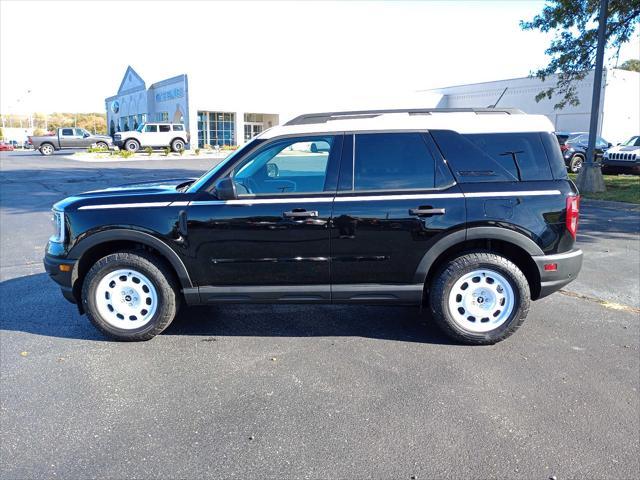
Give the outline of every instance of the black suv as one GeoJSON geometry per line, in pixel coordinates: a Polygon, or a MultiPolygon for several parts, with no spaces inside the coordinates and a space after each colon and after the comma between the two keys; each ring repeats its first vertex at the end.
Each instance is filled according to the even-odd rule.
{"type": "Polygon", "coordinates": [[[521,114],[511,110],[422,110],[349,112],[305,115],[266,131],[197,179],[180,179],[133,185],[80,194],[58,202],[53,208],[55,231],[46,248],[45,267],[62,291],[103,333],[120,340],[148,340],[163,331],[172,321],[180,305],[227,303],[292,303],[403,304],[427,307],[444,332],[459,341],[475,344],[490,344],[506,338],[524,322],[531,300],[542,298],[572,281],[580,270],[583,253],[574,247],[577,226],[579,199],[575,185],[568,178],[560,150],[547,117],[521,114]]]}
{"type": "MultiPolygon", "coordinates": [[[[566,167],[573,173],[578,173],[585,162],[589,136],[588,132],[556,132],[556,136],[560,145],[566,167]]],[[[595,147],[596,161],[601,160],[604,152],[613,145],[600,137],[597,137],[595,147]]]]}

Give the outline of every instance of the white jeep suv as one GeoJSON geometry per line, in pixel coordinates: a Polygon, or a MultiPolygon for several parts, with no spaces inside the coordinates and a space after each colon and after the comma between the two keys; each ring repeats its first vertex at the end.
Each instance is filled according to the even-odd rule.
{"type": "Polygon", "coordinates": [[[189,141],[189,134],[186,130],[183,124],[171,123],[144,123],[135,130],[116,133],[114,137],[114,144],[120,148],[133,152],[140,150],[140,148],[149,147],[155,148],[170,147],[172,151],[176,152],[184,150],[185,146],[189,141]]]}

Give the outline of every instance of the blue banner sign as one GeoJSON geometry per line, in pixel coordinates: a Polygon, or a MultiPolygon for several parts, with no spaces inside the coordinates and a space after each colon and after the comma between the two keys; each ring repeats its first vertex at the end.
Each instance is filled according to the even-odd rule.
{"type": "Polygon", "coordinates": [[[156,94],[155,97],[156,102],[162,102],[176,99],[177,98],[181,98],[184,96],[184,92],[183,88],[179,87],[160,92],[156,94]]]}

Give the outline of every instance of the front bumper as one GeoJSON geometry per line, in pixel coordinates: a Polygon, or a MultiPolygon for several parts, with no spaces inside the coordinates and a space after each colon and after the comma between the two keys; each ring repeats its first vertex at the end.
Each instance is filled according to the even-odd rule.
{"type": "Polygon", "coordinates": [[[113,143],[113,145],[118,147],[120,148],[124,145],[124,141],[123,139],[119,139],[115,140],[114,138],[113,143]]]}
{"type": "Polygon", "coordinates": [[[552,255],[534,256],[532,257],[535,262],[539,272],[541,282],[540,287],[540,292],[537,298],[542,298],[560,289],[572,281],[576,278],[581,268],[583,259],[583,252],[579,249],[575,249],[568,252],[552,255]],[[555,265],[556,270],[545,270],[545,265],[555,265]]]}
{"type": "Polygon", "coordinates": [[[74,304],[78,302],[73,294],[73,274],[76,260],[64,259],[53,256],[47,253],[43,260],[44,266],[46,271],[50,276],[60,287],[64,298],[74,304]],[[66,271],[61,271],[60,266],[67,266],[66,271]]]}
{"type": "Polygon", "coordinates": [[[640,169],[640,158],[636,158],[636,160],[617,160],[606,158],[604,158],[602,162],[602,168],[610,167],[617,168],[640,169]]]}

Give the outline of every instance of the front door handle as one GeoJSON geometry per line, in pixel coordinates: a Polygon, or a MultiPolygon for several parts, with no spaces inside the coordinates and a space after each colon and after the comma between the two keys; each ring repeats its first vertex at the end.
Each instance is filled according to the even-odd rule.
{"type": "Polygon", "coordinates": [[[283,216],[289,218],[301,218],[316,217],[320,216],[318,211],[308,211],[304,209],[293,209],[292,211],[288,211],[283,213],[283,216]]]}
{"type": "Polygon", "coordinates": [[[423,206],[413,209],[409,209],[409,214],[415,216],[426,216],[441,215],[445,214],[445,208],[433,208],[430,206],[423,206]]]}

